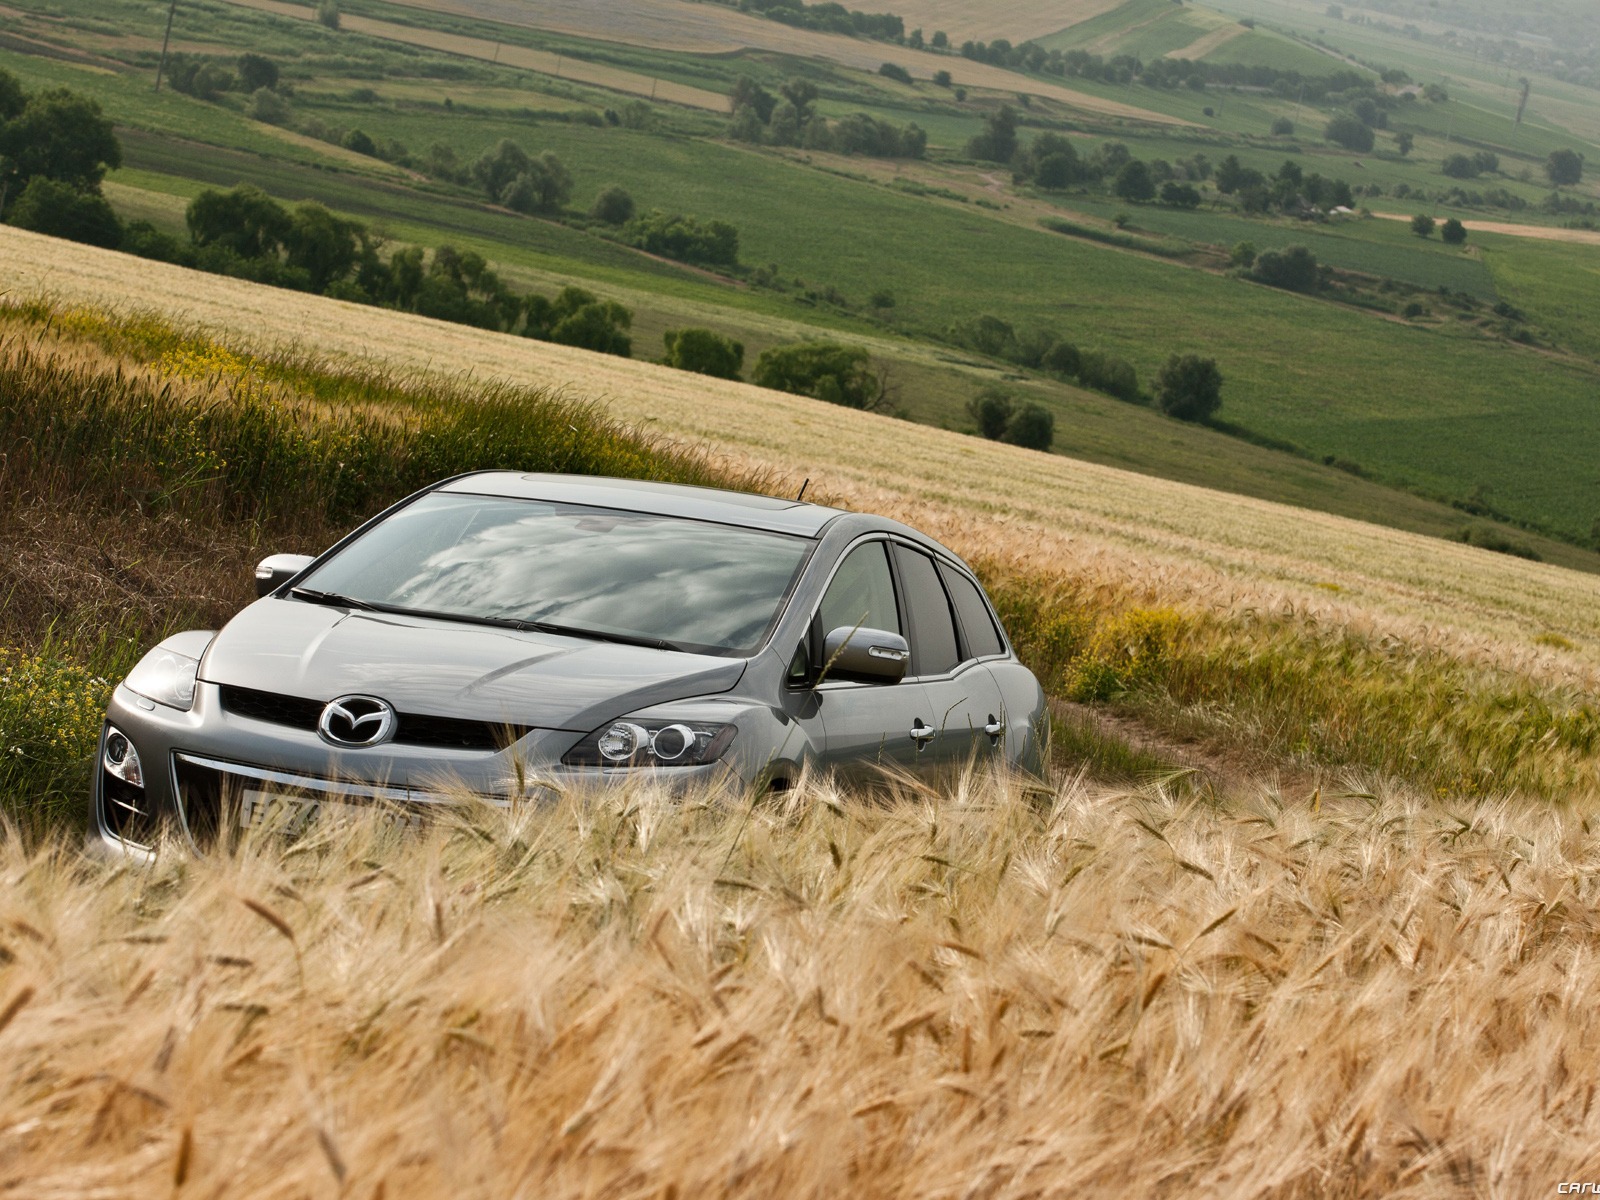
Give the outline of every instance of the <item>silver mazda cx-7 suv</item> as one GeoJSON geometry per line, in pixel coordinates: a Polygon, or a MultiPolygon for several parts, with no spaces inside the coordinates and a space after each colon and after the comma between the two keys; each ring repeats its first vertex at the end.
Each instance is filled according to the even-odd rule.
{"type": "Polygon", "coordinates": [[[646,771],[675,782],[728,777],[746,786],[784,789],[809,765],[856,777],[880,776],[882,766],[924,774],[992,755],[1021,770],[1039,770],[1045,699],[1034,675],[1018,662],[982,589],[958,556],[895,520],[758,495],[613,479],[489,472],[452,478],[390,507],[316,558],[276,554],[256,569],[259,598],[217,632],[189,631],[164,640],[116,688],[105,719],[93,789],[91,836],[106,847],[139,853],[169,826],[199,849],[220,825],[250,825],[278,812],[383,801],[403,815],[466,791],[507,803],[646,771]]]}

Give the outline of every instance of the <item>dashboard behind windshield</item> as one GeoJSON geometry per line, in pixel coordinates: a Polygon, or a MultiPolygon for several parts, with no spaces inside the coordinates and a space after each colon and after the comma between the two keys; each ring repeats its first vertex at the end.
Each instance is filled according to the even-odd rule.
{"type": "Polygon", "coordinates": [[[813,545],[809,539],[688,519],[544,501],[432,492],[379,523],[299,582],[302,586],[394,610],[470,620],[554,625],[622,638],[667,642],[675,649],[733,657],[750,656],[761,647],[813,545]]]}

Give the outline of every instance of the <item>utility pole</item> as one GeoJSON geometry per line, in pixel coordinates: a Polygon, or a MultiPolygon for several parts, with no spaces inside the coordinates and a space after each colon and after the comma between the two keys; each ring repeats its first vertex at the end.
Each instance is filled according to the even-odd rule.
{"type": "Polygon", "coordinates": [[[159,92],[166,62],[177,1],[171,0],[168,17],[166,24],[161,55],[155,80],[154,91],[159,92]]]}

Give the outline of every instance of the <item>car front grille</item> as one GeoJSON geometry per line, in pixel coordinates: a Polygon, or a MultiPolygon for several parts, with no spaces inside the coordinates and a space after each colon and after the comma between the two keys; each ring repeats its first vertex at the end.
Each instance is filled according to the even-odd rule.
{"type": "MultiPolygon", "coordinates": [[[[396,728],[392,741],[396,744],[435,748],[494,751],[512,744],[527,734],[531,727],[420,714],[397,713],[396,728]]],[[[230,714],[311,732],[316,732],[324,702],[224,684],[220,689],[223,710],[230,714]]]]}

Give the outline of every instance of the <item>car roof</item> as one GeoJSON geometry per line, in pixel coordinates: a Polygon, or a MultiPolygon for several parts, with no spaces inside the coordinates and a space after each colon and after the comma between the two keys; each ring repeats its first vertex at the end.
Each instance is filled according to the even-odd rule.
{"type": "Polygon", "coordinates": [[[489,471],[447,479],[435,491],[533,499],[685,518],[814,538],[844,511],[816,504],[720,489],[607,477],[489,471]]]}

